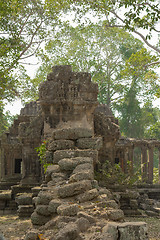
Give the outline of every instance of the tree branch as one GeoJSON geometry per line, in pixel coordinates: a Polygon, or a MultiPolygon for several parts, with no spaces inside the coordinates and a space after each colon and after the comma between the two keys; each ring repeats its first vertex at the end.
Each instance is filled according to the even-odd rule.
{"type": "MultiPolygon", "coordinates": [[[[149,43],[145,37],[144,36],[144,35],[137,31],[138,30],[132,29],[132,33],[133,32],[140,36],[143,41],[144,41],[146,45],[153,49],[155,51],[159,53],[160,53],[160,49],[149,43]]],[[[111,13],[115,15],[116,18],[120,20],[120,21],[124,23],[124,21],[116,12],[112,11],[110,11],[111,13]]],[[[120,25],[113,25],[112,27],[124,27],[126,26],[120,25]]],[[[107,25],[107,27],[111,27],[112,26],[107,25]]]]}
{"type": "Polygon", "coordinates": [[[29,15],[28,15],[21,28],[18,35],[19,37],[23,31],[24,27],[26,24],[31,15],[32,11],[31,11],[29,15]]]}
{"type": "Polygon", "coordinates": [[[145,65],[144,64],[144,68],[154,65],[160,64],[160,61],[156,61],[156,62],[149,63],[145,65]]]}
{"type": "Polygon", "coordinates": [[[26,56],[22,58],[19,59],[22,60],[23,60],[32,56],[35,54],[40,45],[43,41],[39,42],[39,43],[37,47],[32,54],[26,56]]]}
{"type": "MultiPolygon", "coordinates": [[[[33,40],[36,34],[40,28],[42,24],[42,20],[41,22],[33,34],[30,40],[30,41],[23,51],[21,52],[17,59],[14,60],[14,61],[8,69],[5,70],[8,72],[9,72],[20,59],[24,59],[27,57],[21,58],[24,54],[31,46],[33,42],[33,40]]],[[[31,56],[34,54],[29,55],[31,56]]],[[[39,43],[38,47],[40,45],[39,43]]]]}

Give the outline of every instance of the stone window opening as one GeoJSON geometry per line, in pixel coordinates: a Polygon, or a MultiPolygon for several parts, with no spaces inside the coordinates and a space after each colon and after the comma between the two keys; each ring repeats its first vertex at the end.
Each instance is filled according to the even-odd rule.
{"type": "Polygon", "coordinates": [[[21,174],[22,172],[22,159],[15,159],[15,169],[14,173],[16,173],[21,174]]]}

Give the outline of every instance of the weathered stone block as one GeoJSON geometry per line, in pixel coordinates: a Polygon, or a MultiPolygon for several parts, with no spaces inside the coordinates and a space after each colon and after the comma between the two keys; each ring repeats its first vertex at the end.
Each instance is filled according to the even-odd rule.
{"type": "Polygon", "coordinates": [[[77,142],[76,146],[81,149],[91,149],[100,150],[98,149],[102,148],[103,144],[102,138],[100,137],[96,137],[94,138],[81,138],[77,140],[77,142]]]}
{"type": "Polygon", "coordinates": [[[18,204],[19,205],[31,205],[32,203],[32,194],[28,194],[30,193],[26,194],[25,193],[23,194],[17,195],[15,199],[15,200],[18,204]]]}
{"type": "Polygon", "coordinates": [[[70,171],[72,170],[73,171],[77,165],[83,164],[84,163],[88,163],[93,164],[93,162],[92,158],[84,157],[77,157],[75,158],[67,158],[63,159],[58,162],[59,165],[61,170],[70,171]]]}
{"type": "Polygon", "coordinates": [[[117,203],[113,200],[108,200],[110,201],[104,201],[103,203],[103,201],[97,204],[97,206],[103,207],[107,209],[108,208],[118,209],[119,207],[117,203]]]}
{"type": "Polygon", "coordinates": [[[124,222],[126,223],[118,224],[118,231],[120,236],[120,240],[146,240],[150,239],[148,237],[148,231],[147,224],[144,222],[124,222]]]}
{"type": "Polygon", "coordinates": [[[52,72],[47,75],[47,80],[50,81],[60,81],[58,80],[64,81],[64,82],[69,80],[71,76],[72,72],[72,69],[70,65],[61,65],[57,66],[53,66],[52,68],[52,72]]]}
{"type": "Polygon", "coordinates": [[[51,177],[52,179],[53,180],[57,178],[60,178],[64,180],[65,178],[66,180],[67,174],[61,172],[59,173],[52,173],[51,177]]]}
{"type": "Polygon", "coordinates": [[[34,209],[33,205],[21,205],[17,207],[19,208],[18,209],[17,212],[20,213],[29,213],[31,215],[33,213],[34,209]]]}
{"type": "Polygon", "coordinates": [[[53,195],[47,192],[43,191],[41,191],[38,195],[37,199],[36,200],[36,205],[48,205],[51,200],[53,199],[53,195]]]}
{"type": "Polygon", "coordinates": [[[62,204],[64,205],[60,205],[57,209],[57,213],[62,216],[73,216],[77,215],[77,214],[79,210],[79,208],[77,204],[68,204],[70,205],[66,204],[62,204]]]}
{"type": "Polygon", "coordinates": [[[50,151],[62,150],[69,149],[74,149],[75,145],[74,146],[74,141],[68,140],[57,140],[53,141],[49,144],[48,149],[50,151]]]}
{"type": "Polygon", "coordinates": [[[122,210],[120,209],[113,209],[111,210],[106,210],[106,212],[108,216],[109,219],[115,221],[119,221],[124,219],[124,214],[122,210]]]}
{"type": "Polygon", "coordinates": [[[87,163],[83,163],[85,164],[81,164],[77,166],[76,167],[73,171],[73,174],[78,174],[78,173],[83,171],[90,170],[92,173],[93,171],[93,164],[87,163]]]}
{"type": "Polygon", "coordinates": [[[47,182],[51,181],[52,178],[51,177],[52,173],[59,173],[60,171],[59,165],[49,165],[47,168],[45,175],[45,181],[47,182]]]}
{"type": "Polygon", "coordinates": [[[82,202],[86,202],[91,200],[95,198],[99,195],[97,189],[92,189],[90,190],[85,192],[77,196],[76,199],[81,203],[82,202]]]}
{"type": "Polygon", "coordinates": [[[37,197],[37,196],[42,189],[40,188],[42,187],[37,186],[39,187],[35,187],[31,189],[32,191],[32,197],[37,197]]]}
{"type": "Polygon", "coordinates": [[[79,231],[84,232],[90,227],[90,223],[86,218],[82,217],[80,217],[75,223],[77,224],[79,231]]]}
{"type": "Polygon", "coordinates": [[[64,129],[60,129],[53,132],[53,137],[55,140],[64,139],[75,140],[81,138],[89,138],[93,136],[93,130],[85,128],[68,128],[64,129]]]}
{"type": "Polygon", "coordinates": [[[80,210],[77,214],[78,218],[81,218],[82,217],[87,219],[91,224],[95,223],[95,218],[85,212],[81,211],[80,210]]]}
{"type": "Polygon", "coordinates": [[[53,178],[53,180],[49,181],[47,184],[48,187],[53,187],[54,186],[55,187],[57,185],[61,185],[67,181],[60,177],[56,177],[58,178],[53,178]]]}
{"type": "Polygon", "coordinates": [[[28,232],[27,233],[25,236],[24,240],[34,240],[38,238],[38,233],[39,231],[37,229],[33,229],[28,232]]]}
{"type": "Polygon", "coordinates": [[[65,227],[61,229],[57,235],[56,234],[55,240],[75,240],[79,235],[79,231],[77,225],[73,223],[68,223],[65,227]]]}
{"type": "Polygon", "coordinates": [[[118,238],[118,232],[117,223],[111,222],[113,223],[109,223],[105,226],[104,226],[102,230],[103,236],[105,236],[105,239],[112,240],[117,240],[118,238]]]}
{"type": "Polygon", "coordinates": [[[48,207],[48,211],[51,213],[57,213],[57,208],[63,203],[58,199],[54,199],[52,200],[51,200],[48,207]]]}
{"type": "Polygon", "coordinates": [[[39,205],[36,207],[36,211],[39,215],[50,216],[51,214],[48,209],[48,205],[39,205]]]}
{"type": "Polygon", "coordinates": [[[98,160],[98,151],[96,150],[58,150],[54,152],[53,161],[54,163],[58,163],[59,161],[60,160],[66,158],[84,157],[89,157],[93,159],[93,163],[96,164],[98,160]]]}
{"type": "Polygon", "coordinates": [[[73,223],[74,222],[75,224],[76,218],[77,220],[76,216],[71,216],[73,217],[69,216],[62,216],[58,215],[56,218],[56,225],[59,229],[63,228],[61,227],[67,224],[72,222],[73,223]]]}
{"type": "Polygon", "coordinates": [[[117,192],[115,198],[112,193],[111,195],[111,193],[108,189],[104,188],[99,188],[99,193],[102,197],[103,198],[107,199],[105,200],[113,199],[113,197],[119,201],[120,197],[120,196],[117,192]]]}
{"type": "Polygon", "coordinates": [[[71,158],[72,159],[66,158],[61,160],[58,162],[58,163],[60,167],[61,170],[70,171],[71,171],[76,167],[78,163],[77,159],[71,158]]]}
{"type": "Polygon", "coordinates": [[[7,190],[5,191],[6,190],[0,192],[0,200],[11,200],[11,190],[7,190]]]}
{"type": "MultiPolygon", "coordinates": [[[[43,228],[45,230],[53,229],[55,227],[57,218],[55,218],[57,217],[53,218],[44,225],[43,228]]],[[[53,216],[52,215],[52,217],[53,217],[53,216]]]]}
{"type": "Polygon", "coordinates": [[[35,212],[33,212],[31,216],[31,220],[33,225],[40,225],[40,226],[45,224],[52,218],[50,216],[46,216],[40,215],[35,212]]]}
{"type": "Polygon", "coordinates": [[[93,180],[94,179],[94,175],[92,170],[84,170],[84,171],[74,174],[70,177],[69,182],[69,183],[76,182],[84,180],[93,180]]]}
{"type": "Polygon", "coordinates": [[[86,190],[90,190],[92,188],[91,181],[87,180],[82,180],[84,181],[68,184],[64,185],[66,186],[59,187],[58,192],[59,197],[63,198],[67,197],[71,197],[72,196],[77,195],[86,191],[86,190]]]}

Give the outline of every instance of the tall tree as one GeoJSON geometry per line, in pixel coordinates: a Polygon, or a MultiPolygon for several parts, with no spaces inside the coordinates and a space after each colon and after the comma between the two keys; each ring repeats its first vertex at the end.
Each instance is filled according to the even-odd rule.
{"type": "MultiPolygon", "coordinates": [[[[139,52],[138,56],[142,58],[140,50],[143,48],[142,42],[136,39],[131,35],[123,30],[116,28],[108,29],[104,32],[104,27],[101,27],[101,22],[96,24],[91,24],[85,27],[78,26],[74,28],[67,25],[56,33],[51,41],[49,41],[44,50],[39,53],[40,60],[43,62],[37,73],[37,75],[34,81],[38,85],[40,81],[44,80],[52,65],[57,64],[71,64],[74,70],[88,71],[91,72],[93,81],[97,82],[99,86],[99,102],[109,104],[116,102],[124,97],[124,95],[128,89],[127,83],[131,85],[132,79],[127,76],[127,66],[125,66],[126,59],[130,58],[132,54],[139,52]]],[[[151,56],[149,53],[142,57],[147,61],[151,56]]]]}
{"type": "MultiPolygon", "coordinates": [[[[76,3],[81,5],[82,12],[86,12],[90,9],[100,15],[106,16],[105,22],[106,28],[111,27],[118,27],[126,29],[136,34],[146,43],[148,47],[160,54],[160,40],[158,35],[160,31],[158,27],[160,16],[159,0],[141,0],[143,1],[135,0],[125,0],[121,1],[117,0],[111,0],[107,1],[101,0],[96,1],[88,0],[83,1],[76,1],[76,3]],[[157,41],[150,41],[151,37],[156,34],[157,36],[157,41]],[[88,6],[88,8],[85,7],[88,6]]],[[[159,61],[151,63],[153,64],[160,63],[159,61]]]]}
{"type": "Polygon", "coordinates": [[[157,75],[154,71],[154,65],[150,65],[150,68],[148,64],[153,61],[156,61],[157,58],[154,56],[144,48],[140,48],[142,49],[132,54],[129,59],[125,61],[125,66],[121,73],[123,76],[124,80],[129,81],[126,93],[123,100],[116,105],[116,107],[119,113],[120,126],[125,136],[143,138],[145,135],[145,127],[147,127],[147,121],[148,119],[148,124],[151,123],[149,118],[149,114],[147,119],[147,120],[142,116],[144,115],[143,105],[147,107],[148,99],[153,100],[157,94],[157,89],[159,89],[159,79],[157,75]]]}
{"type": "MultiPolygon", "coordinates": [[[[62,9],[65,11],[66,4],[60,5],[61,0],[56,0],[54,6],[54,11],[52,8],[52,14],[48,9],[45,1],[41,0],[0,0],[0,100],[9,99],[16,96],[20,96],[18,85],[20,89],[19,79],[16,74],[22,72],[23,78],[25,74],[24,64],[31,64],[29,58],[35,55],[41,44],[49,37],[49,33],[50,27],[55,28],[58,20],[58,17],[62,9]]],[[[28,81],[28,77],[24,78],[23,82],[28,81]]]]}

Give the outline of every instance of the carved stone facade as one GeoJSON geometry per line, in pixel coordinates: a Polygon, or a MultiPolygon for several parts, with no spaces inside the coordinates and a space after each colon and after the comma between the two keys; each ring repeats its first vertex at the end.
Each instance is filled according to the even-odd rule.
{"type": "MultiPolygon", "coordinates": [[[[38,158],[35,148],[40,146],[42,139],[48,139],[53,134],[53,130],[58,129],[68,129],[73,128],[78,129],[81,135],[84,129],[90,133],[88,140],[76,142],[74,149],[81,145],[81,152],[87,152],[88,145],[97,145],[96,141],[99,141],[100,146],[99,150],[96,154],[94,148],[88,155],[94,155],[94,165],[96,165],[97,161],[103,162],[106,158],[113,162],[114,162],[114,149],[115,143],[118,139],[120,134],[119,127],[110,110],[105,106],[98,106],[97,98],[98,88],[97,84],[91,82],[91,75],[88,73],[78,73],[72,72],[71,66],[54,66],[52,72],[47,77],[47,81],[41,83],[39,90],[39,101],[29,103],[22,109],[20,114],[11,127],[8,132],[4,133],[1,138],[0,151],[0,177],[1,181],[6,181],[11,184],[21,181],[21,184],[27,184],[40,182],[41,176],[40,164],[38,158]],[[97,140],[99,136],[101,136],[101,140],[97,140]],[[95,139],[90,138],[95,135],[95,139]]],[[[78,156],[78,152],[75,152],[76,156],[78,156]]]]}
{"type": "Polygon", "coordinates": [[[37,102],[31,102],[22,109],[20,114],[17,119],[15,119],[13,124],[10,128],[9,131],[3,134],[0,141],[0,178],[2,182],[6,182],[13,185],[20,181],[27,184],[33,183],[37,183],[40,179],[41,174],[40,173],[40,165],[38,157],[35,148],[39,146],[41,142],[41,137],[43,129],[43,123],[40,116],[38,115],[39,109],[37,102]]]}
{"type": "Polygon", "coordinates": [[[76,127],[87,128],[93,130],[93,113],[95,108],[98,104],[97,100],[98,86],[91,81],[91,75],[88,73],[75,73],[71,71],[71,66],[54,66],[52,72],[47,76],[48,81],[41,83],[39,90],[39,101],[42,109],[44,121],[44,136],[49,135],[51,129],[59,128],[76,127]]]}
{"type": "MultiPolygon", "coordinates": [[[[88,73],[78,73],[72,72],[71,66],[54,66],[51,73],[47,77],[47,81],[40,84],[39,93],[39,101],[32,102],[28,104],[22,109],[20,114],[11,127],[8,132],[3,134],[0,141],[0,176],[1,182],[7,181],[11,185],[21,180],[21,184],[38,183],[41,181],[41,169],[38,157],[35,148],[39,146],[43,140],[52,137],[54,130],[63,129],[62,136],[67,129],[79,129],[80,132],[85,129],[92,135],[87,139],[82,139],[78,142],[74,141],[73,146],[69,145],[68,146],[72,152],[81,146],[81,153],[87,151],[88,146],[92,146],[92,150],[88,155],[94,155],[94,166],[96,166],[98,161],[101,165],[108,159],[113,165],[120,162],[123,171],[127,172],[127,161],[130,160],[133,166],[134,150],[138,146],[141,150],[142,156],[140,165],[142,162],[142,178],[151,184],[153,180],[153,161],[154,149],[157,148],[160,152],[160,141],[154,140],[139,140],[120,137],[120,130],[117,121],[108,107],[104,105],[98,105],[97,98],[98,88],[97,84],[91,82],[91,75],[88,73]],[[99,146],[98,151],[95,155],[94,143],[96,145],[99,140],[99,146]]],[[[50,162],[54,161],[53,157],[59,143],[62,150],[67,143],[60,143],[60,139],[56,139],[56,143],[52,144],[54,149],[50,155],[50,162]]],[[[80,153],[77,152],[73,154],[77,157],[80,153]]]]}

